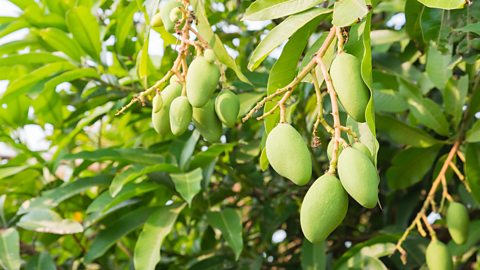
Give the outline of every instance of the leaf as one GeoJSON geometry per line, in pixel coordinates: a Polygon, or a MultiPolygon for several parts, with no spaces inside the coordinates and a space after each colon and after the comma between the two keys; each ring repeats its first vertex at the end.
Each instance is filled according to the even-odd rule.
{"type": "Polygon", "coordinates": [[[376,120],[377,128],[382,131],[388,134],[391,139],[396,143],[409,145],[415,147],[429,147],[443,142],[436,139],[432,137],[427,133],[422,130],[408,125],[390,116],[376,114],[376,120]]]}
{"type": "Polygon", "coordinates": [[[198,22],[196,26],[199,32],[203,39],[205,39],[213,50],[217,59],[222,63],[234,71],[239,79],[244,82],[250,83],[247,77],[243,74],[241,70],[235,62],[235,61],[228,53],[222,42],[218,36],[213,32],[211,27],[208,21],[205,9],[205,0],[192,0],[191,3],[195,12],[196,17],[198,22]]]}
{"type": "Polygon", "coordinates": [[[120,6],[117,14],[115,32],[116,43],[115,44],[116,51],[119,53],[123,52],[129,34],[134,26],[133,15],[138,11],[138,7],[135,1],[132,1],[127,7],[120,6]]]}
{"type": "Polygon", "coordinates": [[[252,107],[262,98],[266,95],[262,92],[246,92],[238,94],[238,97],[240,101],[240,105],[239,116],[243,116],[247,114],[252,107]]]}
{"type": "Polygon", "coordinates": [[[361,242],[348,249],[345,253],[343,253],[339,259],[335,261],[333,269],[338,269],[341,265],[345,265],[348,260],[358,254],[362,254],[368,256],[378,257],[382,257],[388,255],[392,253],[395,246],[394,243],[398,242],[398,237],[388,234],[376,236],[366,241],[361,242]]]}
{"type": "Polygon", "coordinates": [[[147,87],[148,83],[147,78],[148,80],[149,72],[149,65],[150,59],[148,54],[149,38],[149,33],[145,34],[145,39],[142,47],[137,56],[137,61],[136,66],[137,74],[141,83],[144,87],[147,87]]]}
{"type": "Polygon", "coordinates": [[[17,174],[21,172],[30,167],[31,166],[25,165],[21,165],[23,166],[11,166],[3,167],[5,166],[0,167],[0,180],[17,174]]]}
{"type": "Polygon", "coordinates": [[[70,234],[79,233],[83,232],[83,228],[81,224],[73,220],[69,219],[62,219],[59,214],[53,211],[48,209],[36,208],[26,214],[22,216],[17,224],[17,226],[22,228],[28,230],[45,233],[60,234],[70,234]]]}
{"type": "Polygon", "coordinates": [[[467,131],[466,136],[466,141],[471,143],[476,142],[480,142],[480,121],[477,120],[469,130],[467,131]]]}
{"type": "Polygon", "coordinates": [[[4,195],[0,195],[0,227],[7,227],[8,225],[7,221],[5,217],[5,208],[6,194],[2,194],[4,195]]]}
{"type": "Polygon", "coordinates": [[[89,160],[93,162],[104,161],[115,161],[129,163],[137,163],[142,164],[153,165],[159,163],[164,163],[165,161],[164,157],[160,154],[156,154],[152,152],[142,148],[115,148],[105,148],[99,149],[92,151],[82,151],[77,153],[64,155],[63,159],[71,160],[78,159],[89,160]]]}
{"type": "Polygon", "coordinates": [[[311,243],[304,238],[301,250],[301,264],[303,270],[322,270],[326,269],[327,258],[325,251],[325,242],[314,244],[311,243]]]}
{"type": "Polygon", "coordinates": [[[84,6],[77,6],[68,11],[66,15],[66,22],[69,29],[75,39],[83,49],[86,52],[94,59],[98,61],[100,60],[101,45],[99,25],[95,17],[91,13],[88,7],[84,6]]]}
{"type": "Polygon", "coordinates": [[[454,30],[454,31],[465,32],[472,32],[478,35],[480,35],[480,22],[476,22],[478,23],[471,23],[459,28],[455,29],[454,30]]]}
{"type": "Polygon", "coordinates": [[[78,43],[77,43],[64,32],[56,28],[46,28],[48,29],[43,29],[37,32],[37,33],[41,38],[44,41],[50,46],[56,50],[64,53],[75,61],[80,62],[81,57],[84,53],[78,43]]]}
{"type": "Polygon", "coordinates": [[[117,241],[122,237],[127,234],[134,230],[143,224],[155,210],[155,208],[147,207],[136,209],[126,214],[112,223],[111,225],[107,227],[99,233],[93,241],[84,258],[84,260],[87,264],[91,262],[97,258],[101,257],[117,241]]]}
{"type": "Polygon", "coordinates": [[[171,178],[175,185],[175,188],[186,202],[190,205],[193,198],[201,189],[201,182],[203,177],[201,168],[197,168],[190,172],[175,174],[170,174],[171,178]]]}
{"type": "Polygon", "coordinates": [[[388,30],[385,29],[381,30],[377,30],[371,31],[371,35],[370,37],[372,42],[372,46],[376,46],[381,45],[390,44],[404,40],[408,38],[405,32],[404,31],[400,31],[388,30]]]}
{"type": "Polygon", "coordinates": [[[450,132],[449,131],[449,125],[445,116],[442,110],[439,105],[430,99],[426,98],[415,99],[410,97],[407,101],[410,111],[420,124],[432,129],[437,133],[441,135],[448,136],[450,132]]]}
{"type": "Polygon", "coordinates": [[[257,0],[250,5],[247,9],[244,16],[243,20],[258,21],[270,20],[287,16],[293,14],[298,13],[311,8],[323,2],[324,1],[318,0],[257,0]]]}
{"type": "Polygon", "coordinates": [[[390,112],[394,113],[399,112],[403,112],[407,110],[408,106],[403,97],[397,91],[389,89],[383,89],[374,91],[375,109],[376,112],[390,112]]]}
{"type": "Polygon", "coordinates": [[[187,169],[192,156],[194,152],[196,146],[200,137],[200,133],[196,130],[194,130],[192,134],[188,140],[185,143],[182,149],[179,160],[179,165],[182,170],[183,171],[187,169]]]}
{"type": "Polygon", "coordinates": [[[471,193],[475,200],[480,203],[480,165],[479,167],[480,161],[480,143],[471,143],[467,145],[466,150],[466,154],[465,156],[466,160],[464,164],[464,169],[467,183],[471,190],[471,193]]]}
{"type": "Polygon", "coordinates": [[[186,204],[177,204],[179,203],[166,206],[162,206],[153,212],[146,222],[135,246],[134,257],[134,264],[136,269],[153,270],[160,260],[160,251],[163,241],[172,229],[179,214],[186,204]]]}
{"type": "Polygon", "coordinates": [[[141,177],[148,174],[155,172],[177,172],[180,170],[173,165],[164,163],[162,164],[158,164],[144,167],[142,166],[137,166],[131,167],[124,171],[116,175],[112,181],[109,190],[112,197],[115,197],[122,189],[124,185],[141,177]]]}
{"type": "Polygon", "coordinates": [[[359,21],[367,14],[369,10],[364,0],[340,0],[335,2],[334,7],[332,24],[338,27],[345,27],[350,25],[355,22],[359,21]]]}
{"type": "Polygon", "coordinates": [[[55,90],[56,86],[64,82],[68,82],[73,81],[79,79],[85,79],[89,78],[100,79],[98,71],[93,68],[78,68],[80,69],[76,69],[69,71],[67,71],[61,74],[46,82],[44,87],[44,91],[55,90]]]}
{"type": "Polygon", "coordinates": [[[54,261],[50,254],[46,252],[42,252],[40,253],[35,255],[30,258],[27,263],[26,266],[25,270],[56,270],[55,262],[54,261]]]}
{"type": "Polygon", "coordinates": [[[448,10],[455,9],[460,9],[464,7],[467,2],[468,1],[462,0],[418,0],[419,2],[428,7],[432,8],[436,8],[448,10]]]}
{"type": "Polygon", "coordinates": [[[251,55],[248,65],[248,69],[252,71],[256,69],[260,65],[270,52],[280,45],[302,27],[309,22],[314,19],[321,15],[326,14],[331,12],[331,10],[322,8],[316,8],[311,10],[303,12],[299,14],[293,15],[289,17],[270,31],[267,35],[259,44],[255,49],[251,55]]]}
{"type": "Polygon", "coordinates": [[[8,228],[6,229],[0,229],[0,266],[8,270],[15,270],[20,269],[21,262],[20,253],[20,238],[18,232],[13,228],[8,228]]]}
{"type": "Polygon", "coordinates": [[[16,54],[7,56],[0,59],[0,66],[9,66],[25,64],[24,65],[46,64],[56,62],[63,62],[67,60],[62,57],[54,55],[50,53],[38,52],[34,52],[32,53],[16,54]]]}
{"type": "Polygon", "coordinates": [[[205,151],[200,152],[193,156],[189,166],[190,169],[207,166],[208,165],[213,161],[222,153],[227,151],[231,151],[236,144],[237,143],[227,143],[225,144],[213,144],[205,151]]]}
{"type": "Polygon", "coordinates": [[[367,255],[358,254],[358,255],[350,259],[344,264],[342,265],[338,268],[336,268],[340,270],[359,269],[363,269],[382,270],[388,270],[388,268],[384,265],[382,261],[374,257],[366,256],[367,255]]]}
{"type": "Polygon", "coordinates": [[[428,50],[426,66],[426,71],[429,77],[436,87],[441,90],[445,88],[445,86],[452,75],[452,70],[449,66],[451,59],[451,54],[444,54],[440,51],[438,49],[436,45],[431,42],[428,50]]]}
{"type": "Polygon", "coordinates": [[[404,189],[413,185],[421,181],[423,178],[432,167],[437,156],[440,148],[439,146],[434,146],[429,148],[409,148],[400,152],[393,157],[392,164],[388,169],[386,175],[388,185],[392,190],[404,189]]]}
{"type": "Polygon", "coordinates": [[[207,213],[207,220],[210,225],[215,228],[219,229],[224,237],[228,244],[234,251],[236,260],[238,260],[239,257],[243,248],[242,228],[241,217],[239,213],[236,210],[227,208],[221,211],[214,211],[207,213]]]}
{"type": "Polygon", "coordinates": [[[468,91],[468,76],[463,76],[456,80],[452,78],[448,81],[446,87],[442,92],[444,105],[445,107],[445,111],[452,116],[453,126],[457,126],[461,120],[463,111],[463,107],[466,102],[466,98],[468,91]]]}

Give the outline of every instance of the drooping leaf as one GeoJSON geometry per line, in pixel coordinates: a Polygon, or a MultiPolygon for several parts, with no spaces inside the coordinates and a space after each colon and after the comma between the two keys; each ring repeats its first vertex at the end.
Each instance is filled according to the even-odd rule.
{"type": "Polygon", "coordinates": [[[92,68],[81,68],[77,69],[74,69],[63,73],[46,82],[44,87],[44,91],[55,90],[55,87],[60,84],[64,82],[69,82],[78,79],[96,79],[94,78],[99,79],[98,71],[92,68]]]}
{"type": "Polygon", "coordinates": [[[194,131],[190,137],[185,143],[182,149],[179,160],[179,165],[182,170],[184,170],[189,167],[188,166],[195,149],[195,147],[200,137],[200,133],[196,130],[194,130],[194,131]]]}
{"type": "Polygon", "coordinates": [[[301,261],[302,269],[307,270],[322,270],[326,269],[327,259],[325,251],[325,244],[324,242],[317,244],[313,244],[308,241],[304,239],[302,244],[301,253],[301,261]]]}
{"type": "Polygon", "coordinates": [[[54,55],[50,53],[38,52],[31,52],[33,53],[15,54],[11,55],[1,58],[0,59],[0,66],[11,66],[19,64],[29,65],[44,64],[52,63],[57,62],[64,62],[66,59],[62,57],[54,55]]]}
{"type": "Polygon", "coordinates": [[[49,28],[38,31],[38,34],[41,38],[44,41],[50,46],[56,50],[64,53],[75,61],[79,62],[81,57],[84,53],[78,43],[67,35],[66,33],[56,28],[49,28]]]}
{"type": "Polygon", "coordinates": [[[466,179],[466,181],[472,192],[471,193],[475,200],[480,203],[480,165],[479,167],[480,161],[480,143],[468,143],[466,149],[466,153],[465,157],[466,161],[464,164],[464,168],[466,179]]]}
{"type": "Polygon", "coordinates": [[[22,228],[28,230],[39,232],[57,234],[71,234],[83,232],[83,228],[81,224],[73,220],[69,219],[62,219],[59,214],[51,210],[47,209],[40,208],[36,208],[26,214],[22,216],[17,224],[17,226],[22,228]]]}
{"type": "Polygon", "coordinates": [[[116,43],[115,44],[117,52],[122,53],[126,45],[128,35],[134,25],[133,20],[134,13],[138,11],[138,7],[135,1],[132,1],[128,6],[122,7],[118,13],[117,24],[115,30],[116,43]]]}
{"type": "Polygon", "coordinates": [[[42,252],[40,253],[35,255],[31,257],[28,261],[26,265],[26,270],[55,270],[57,269],[54,261],[50,254],[46,252],[42,252]]]}
{"type": "Polygon", "coordinates": [[[0,179],[3,179],[21,172],[30,167],[31,166],[25,165],[21,165],[23,166],[4,166],[0,167],[0,179]]]}
{"type": "Polygon", "coordinates": [[[194,196],[201,190],[201,182],[203,177],[201,168],[197,168],[192,171],[185,173],[170,174],[171,178],[175,185],[175,188],[186,202],[190,205],[194,196]]]}
{"type": "Polygon", "coordinates": [[[100,59],[101,46],[99,26],[95,18],[88,7],[82,6],[78,6],[73,8],[67,13],[66,18],[67,25],[70,31],[75,39],[79,44],[85,52],[86,52],[94,59],[99,61],[100,59]]]}
{"type": "Polygon", "coordinates": [[[461,119],[462,118],[463,108],[465,104],[468,90],[468,76],[463,76],[456,80],[450,79],[447,83],[446,87],[442,92],[445,110],[449,114],[452,116],[453,126],[457,126],[461,119]]]}
{"type": "Polygon", "coordinates": [[[237,143],[227,143],[225,144],[213,144],[206,150],[198,153],[194,155],[190,163],[189,168],[192,169],[200,167],[208,166],[211,162],[217,159],[220,154],[227,151],[231,151],[236,144],[237,143]]]}
{"type": "Polygon", "coordinates": [[[163,156],[147,150],[142,148],[115,148],[104,148],[98,149],[94,151],[83,151],[76,153],[64,155],[63,159],[69,160],[80,159],[89,160],[93,162],[104,161],[108,161],[110,160],[119,162],[134,163],[153,165],[166,162],[163,156]]]}
{"type": "Polygon", "coordinates": [[[463,8],[467,2],[464,0],[418,0],[419,2],[428,7],[433,8],[445,9],[446,10],[459,9],[463,8]]]}
{"type": "Polygon", "coordinates": [[[134,259],[134,264],[136,269],[154,270],[156,265],[160,260],[160,250],[164,239],[171,231],[179,213],[181,212],[185,205],[177,203],[166,206],[162,206],[155,210],[150,216],[143,227],[143,230],[139,236],[135,246],[134,259]]]}
{"type": "Polygon", "coordinates": [[[426,98],[422,98],[418,99],[411,98],[407,100],[410,110],[410,111],[417,120],[423,125],[432,129],[439,134],[446,136],[450,135],[449,134],[449,125],[445,116],[442,110],[439,105],[430,99],[426,98]]]}
{"type": "Polygon", "coordinates": [[[0,266],[5,269],[10,270],[16,270],[20,269],[21,264],[20,251],[20,240],[19,233],[13,228],[9,228],[5,229],[0,229],[0,266]]]}
{"type": "Polygon", "coordinates": [[[480,142],[480,121],[477,120],[471,128],[467,131],[466,136],[466,141],[471,143],[476,142],[480,142]]]}
{"type": "Polygon", "coordinates": [[[241,216],[236,210],[232,209],[225,209],[220,211],[214,211],[207,213],[207,219],[209,224],[213,227],[218,229],[222,232],[222,236],[224,237],[228,244],[234,251],[236,260],[238,260],[243,248],[242,227],[241,216]]]}
{"type": "Polygon", "coordinates": [[[452,75],[452,71],[449,66],[451,59],[450,54],[445,54],[440,51],[435,44],[431,43],[430,44],[427,55],[426,71],[429,77],[437,88],[442,89],[446,86],[447,82],[452,75]]]}
{"type": "Polygon", "coordinates": [[[340,0],[335,2],[334,7],[332,24],[338,27],[345,27],[350,25],[357,21],[359,21],[367,14],[369,10],[366,4],[365,0],[340,0]]]}
{"type": "Polygon", "coordinates": [[[277,26],[270,31],[264,39],[260,42],[251,55],[249,61],[248,65],[248,69],[252,71],[256,69],[260,65],[270,52],[280,45],[289,38],[299,29],[312,20],[316,18],[321,15],[326,14],[332,11],[328,9],[319,8],[315,8],[295,15],[290,16],[277,26]]]}
{"type": "Polygon", "coordinates": [[[274,19],[284,17],[293,14],[298,13],[313,7],[323,2],[319,0],[259,0],[254,2],[250,5],[246,11],[243,19],[253,21],[261,21],[274,19]]]}

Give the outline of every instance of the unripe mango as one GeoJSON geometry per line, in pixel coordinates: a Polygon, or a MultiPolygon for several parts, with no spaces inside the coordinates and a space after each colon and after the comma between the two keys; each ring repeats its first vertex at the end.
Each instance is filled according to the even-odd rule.
{"type": "Polygon", "coordinates": [[[205,60],[209,62],[209,63],[213,63],[215,60],[215,54],[213,50],[211,49],[206,49],[204,52],[204,56],[205,60]]]}
{"type": "Polygon", "coordinates": [[[176,136],[181,136],[188,128],[188,126],[192,119],[192,108],[188,100],[185,96],[179,96],[172,101],[169,114],[170,118],[170,125],[172,133],[176,136]]]}
{"type": "Polygon", "coordinates": [[[356,142],[351,146],[354,148],[358,150],[364,154],[371,159],[373,163],[373,158],[371,153],[368,147],[362,143],[358,142],[356,142]]]}
{"type": "Polygon", "coordinates": [[[180,7],[174,7],[170,12],[169,17],[172,22],[175,23],[180,20],[182,19],[183,14],[180,7]]]}
{"type": "Polygon", "coordinates": [[[164,138],[172,134],[170,127],[169,112],[170,106],[172,101],[181,94],[182,86],[176,82],[175,84],[171,84],[164,89],[161,93],[163,104],[160,110],[155,113],[152,109],[152,117],[153,127],[162,138],[164,138]]]}
{"type": "Polygon", "coordinates": [[[154,97],[152,103],[153,112],[155,113],[159,112],[163,105],[163,98],[162,100],[161,94],[157,93],[154,97]]]}
{"type": "Polygon", "coordinates": [[[352,147],[348,147],[340,153],[337,167],[340,180],[343,186],[350,196],[354,199],[361,205],[367,208],[373,208],[376,206],[378,199],[378,185],[379,181],[376,169],[370,159],[370,158],[358,150],[352,147]]]}
{"type": "Polygon", "coordinates": [[[217,117],[215,113],[214,104],[214,100],[209,100],[205,106],[200,108],[193,108],[193,122],[195,126],[202,136],[209,142],[215,142],[219,141],[222,134],[222,125],[220,121],[217,117]]]}
{"type": "Polygon", "coordinates": [[[215,90],[220,78],[220,71],[218,67],[213,63],[208,62],[203,56],[197,56],[190,64],[186,78],[186,86],[187,96],[189,101],[192,106],[197,108],[202,107],[209,101],[212,95],[215,90]]]}
{"type": "Polygon", "coordinates": [[[426,261],[427,265],[430,270],[453,270],[453,263],[450,252],[445,244],[438,240],[434,238],[429,244],[426,250],[426,261]]]}
{"type": "MultiPolygon", "coordinates": [[[[333,153],[334,139],[330,140],[330,141],[327,146],[327,156],[329,160],[331,160],[332,154],[333,153]]],[[[343,148],[342,144],[339,143],[339,154],[343,149],[343,148]]]]}
{"type": "Polygon", "coordinates": [[[358,122],[365,122],[365,112],[368,101],[369,101],[370,93],[363,81],[361,75],[361,65],[359,60],[355,56],[341,51],[334,59],[330,68],[330,73],[333,85],[340,101],[346,111],[352,118],[358,122]]]}
{"type": "Polygon", "coordinates": [[[267,158],[270,164],[277,173],[298,185],[303,185],[307,184],[311,177],[312,171],[312,162],[309,150],[303,137],[289,123],[280,123],[270,131],[266,140],[266,152],[267,158]]]}
{"type": "Polygon", "coordinates": [[[468,212],[466,208],[463,204],[456,202],[450,202],[449,206],[447,210],[447,214],[446,217],[448,230],[454,242],[458,244],[464,244],[468,238],[469,217],[468,212]]]}
{"type": "Polygon", "coordinates": [[[334,175],[326,174],[317,179],[308,190],[302,202],[300,213],[300,222],[303,233],[308,240],[313,243],[319,243],[325,240],[332,231],[342,222],[346,215],[348,207],[348,196],[339,180],[334,175]]]}
{"type": "Polygon", "coordinates": [[[173,22],[170,18],[170,12],[175,8],[181,6],[181,3],[175,0],[167,0],[161,7],[159,12],[161,16],[163,24],[168,32],[174,32],[175,30],[175,22],[173,22]]]}
{"type": "Polygon", "coordinates": [[[229,127],[233,127],[235,124],[239,113],[240,107],[240,100],[236,94],[229,90],[222,90],[217,96],[215,100],[215,110],[218,117],[222,122],[224,124],[229,127]]]}

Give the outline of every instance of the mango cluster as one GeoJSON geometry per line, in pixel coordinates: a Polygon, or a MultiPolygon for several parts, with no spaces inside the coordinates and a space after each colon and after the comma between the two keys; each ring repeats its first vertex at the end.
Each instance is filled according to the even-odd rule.
{"type": "Polygon", "coordinates": [[[190,63],[185,82],[185,91],[182,96],[182,85],[175,76],[170,80],[170,84],[153,98],[152,122],[154,128],[161,137],[165,139],[173,135],[178,136],[182,135],[188,128],[192,122],[195,127],[208,142],[215,142],[219,141],[222,134],[222,123],[228,127],[234,127],[239,113],[240,103],[238,96],[230,90],[223,90],[215,95],[220,76],[220,69],[215,63],[215,57],[214,52],[210,49],[206,49],[203,55],[198,56],[190,63]]]}

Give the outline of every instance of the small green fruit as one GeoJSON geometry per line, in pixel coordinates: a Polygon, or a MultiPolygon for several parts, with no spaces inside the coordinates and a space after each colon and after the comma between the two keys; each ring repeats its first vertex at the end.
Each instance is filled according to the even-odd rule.
{"type": "Polygon", "coordinates": [[[340,180],[343,186],[350,196],[354,199],[361,205],[367,208],[373,208],[376,206],[378,199],[378,185],[379,181],[376,169],[370,159],[370,158],[358,150],[352,147],[348,147],[340,153],[337,167],[340,180]]]}
{"type": "Polygon", "coordinates": [[[453,263],[450,252],[445,244],[440,241],[435,239],[431,241],[426,250],[426,261],[427,265],[430,270],[453,270],[453,263]]]}
{"type": "Polygon", "coordinates": [[[180,7],[174,7],[170,12],[169,17],[172,22],[175,23],[178,21],[180,21],[182,19],[183,15],[182,11],[180,7]]]}
{"type": "Polygon", "coordinates": [[[212,95],[215,90],[220,78],[220,71],[218,67],[213,63],[209,63],[203,56],[197,56],[190,64],[186,78],[186,84],[187,96],[189,101],[192,106],[197,108],[202,107],[209,101],[212,95]]]}
{"type": "Polygon", "coordinates": [[[325,174],[316,180],[308,190],[301,205],[300,216],[300,222],[303,233],[308,240],[313,243],[319,243],[325,240],[332,231],[342,222],[346,215],[348,207],[348,196],[339,180],[334,175],[325,174]]]}
{"type": "Polygon", "coordinates": [[[222,123],[229,127],[233,127],[235,124],[239,113],[240,105],[240,100],[236,94],[229,90],[222,90],[218,95],[215,100],[215,110],[219,119],[223,122],[222,123]]]}
{"type": "Polygon", "coordinates": [[[163,24],[162,17],[160,12],[157,13],[152,17],[150,25],[155,28],[155,27],[159,27],[163,26],[163,24]]]}
{"type": "Polygon", "coordinates": [[[266,152],[267,158],[273,168],[277,173],[298,185],[303,185],[307,184],[311,177],[312,171],[312,162],[309,150],[302,136],[290,124],[284,123],[280,123],[270,131],[266,140],[266,152]]]}
{"type": "Polygon", "coordinates": [[[175,30],[175,22],[170,19],[170,12],[175,8],[181,6],[181,3],[175,0],[168,0],[161,6],[160,11],[161,17],[163,24],[168,32],[174,32],[175,30]]]}
{"type": "Polygon", "coordinates": [[[192,119],[192,108],[188,100],[185,96],[179,96],[172,101],[169,114],[170,118],[170,125],[172,132],[175,136],[179,136],[183,134],[188,128],[188,126],[192,119]]]}
{"type": "Polygon", "coordinates": [[[161,94],[157,93],[154,97],[152,102],[153,112],[155,113],[159,112],[163,105],[163,100],[161,94]]]}
{"type": "MultiPolygon", "coordinates": [[[[331,160],[333,151],[334,141],[333,139],[329,141],[327,148],[327,156],[329,160],[331,160]]],[[[339,154],[343,149],[343,148],[342,144],[339,143],[339,154]]]]}
{"type": "Polygon", "coordinates": [[[209,100],[205,106],[200,108],[193,108],[193,122],[195,126],[202,136],[209,142],[218,142],[222,134],[222,125],[220,121],[217,117],[215,113],[214,104],[214,100],[209,100]]]}
{"type": "Polygon", "coordinates": [[[204,53],[204,57],[207,62],[212,63],[215,61],[215,54],[213,50],[211,49],[206,49],[204,53]]]}
{"type": "Polygon", "coordinates": [[[369,101],[370,93],[363,81],[361,75],[361,69],[360,61],[354,56],[348,53],[342,52],[335,57],[330,68],[330,73],[333,85],[340,101],[346,111],[352,118],[358,122],[365,122],[365,112],[368,101],[369,101]]]}
{"type": "Polygon", "coordinates": [[[180,81],[176,75],[174,75],[170,77],[169,83],[172,84],[176,83],[180,83],[180,81]]]}
{"type": "Polygon", "coordinates": [[[171,84],[165,88],[161,93],[163,104],[160,110],[155,113],[152,109],[152,117],[153,127],[162,138],[165,138],[172,134],[170,127],[169,112],[170,107],[171,103],[176,97],[180,96],[182,88],[180,84],[171,84]]]}
{"type": "Polygon", "coordinates": [[[454,242],[460,245],[461,244],[465,243],[468,238],[469,217],[468,212],[466,208],[463,204],[456,202],[450,202],[449,206],[447,210],[447,214],[446,217],[448,230],[454,242]]]}
{"type": "Polygon", "coordinates": [[[373,158],[371,153],[368,147],[362,143],[358,142],[356,142],[351,146],[354,148],[358,150],[364,154],[371,159],[373,163],[373,158]]]}

